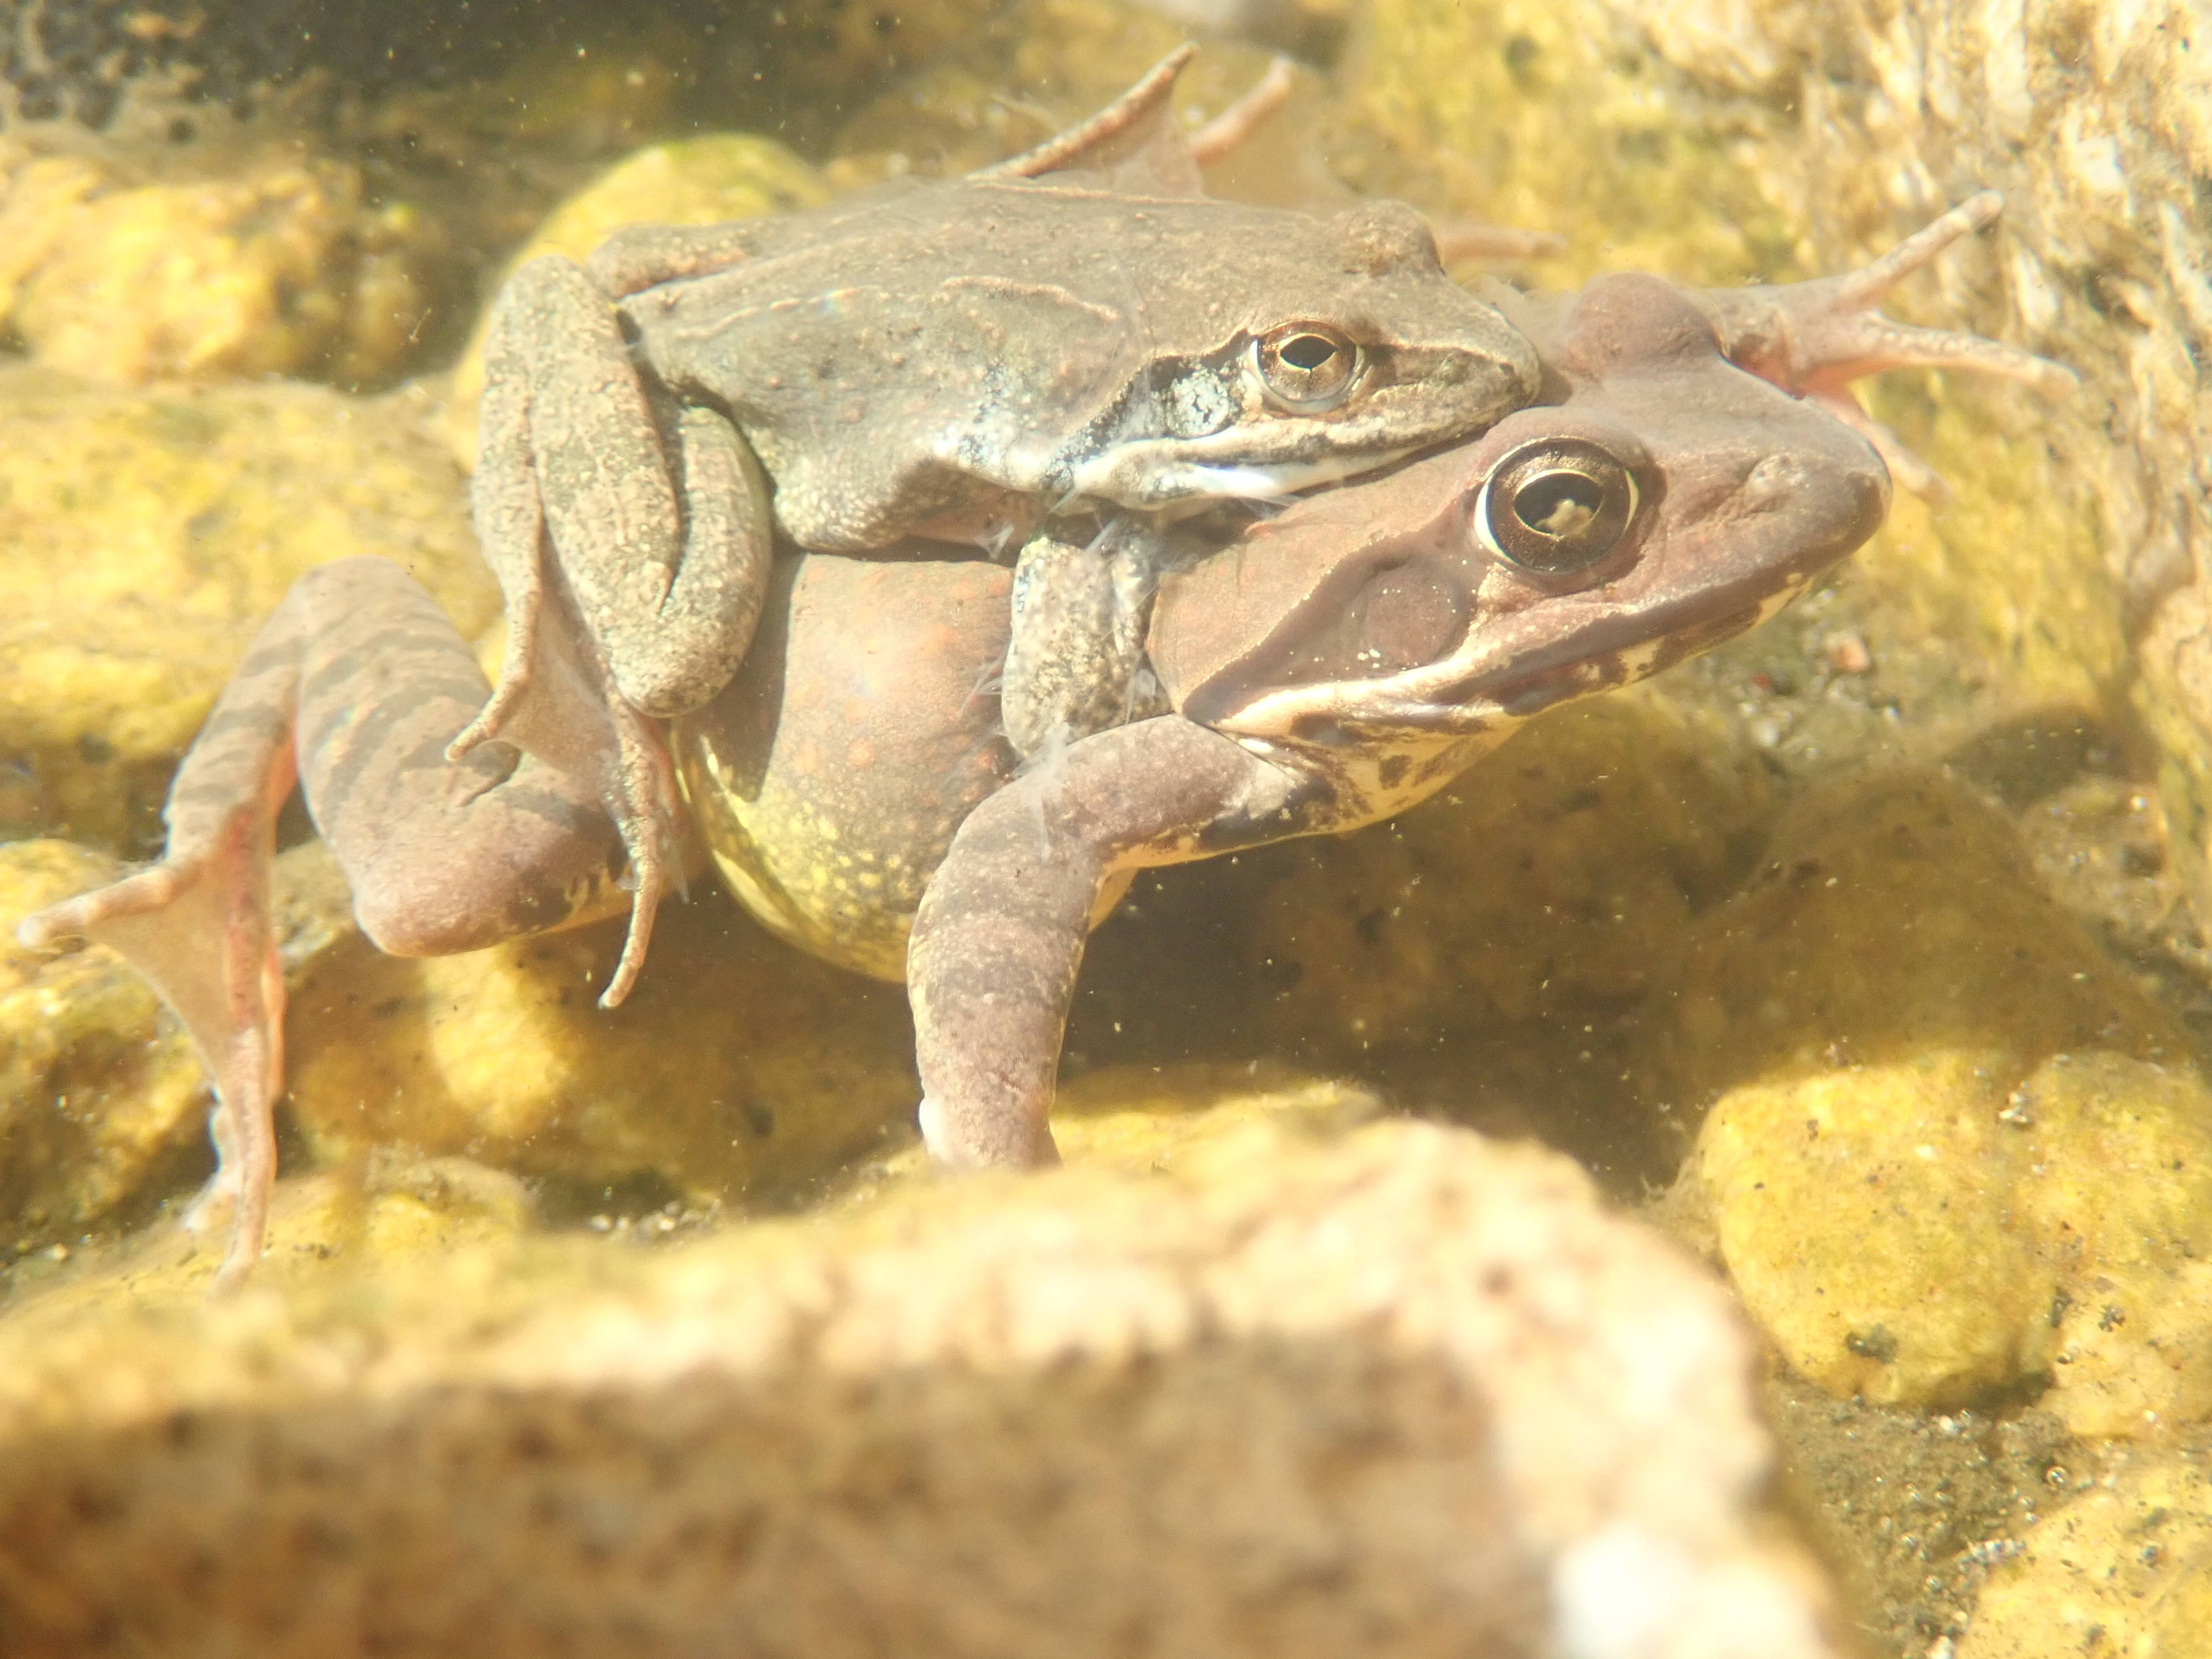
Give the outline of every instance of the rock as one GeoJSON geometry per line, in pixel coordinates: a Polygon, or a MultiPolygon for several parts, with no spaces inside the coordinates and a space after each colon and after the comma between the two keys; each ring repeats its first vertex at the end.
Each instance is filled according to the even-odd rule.
{"type": "Polygon", "coordinates": [[[2131,1434],[2212,1411],[2204,1355],[2212,1350],[2212,1301],[2195,1258],[2212,1250],[2212,1097],[2186,1060],[2187,1041],[2024,876],[2002,822],[1963,792],[1923,786],[1808,801],[1751,890],[1705,917],[1679,967],[1680,1026],[1667,1035],[1678,1090],[1719,1089],[1683,1180],[1709,1208],[1714,1243],[1750,1310],[1794,1367],[1837,1395],[1952,1405],[2057,1371],[2048,1406],[2075,1434],[2131,1434]]]}
{"type": "Polygon", "coordinates": [[[15,943],[15,924],[28,912],[114,878],[118,866],[106,856],[57,841],[0,843],[0,1253],[13,1255],[78,1236],[166,1188],[198,1180],[210,1167],[204,1126],[210,1101],[204,1073],[191,1046],[146,983],[107,951],[82,951],[52,957],[33,954],[15,943]]]}
{"type": "Polygon", "coordinates": [[[155,820],[171,771],[263,618],[303,571],[329,559],[369,552],[395,559],[427,585],[466,635],[482,631],[497,613],[498,592],[470,536],[460,477],[425,427],[423,401],[411,393],[366,400],[299,384],[127,392],[91,386],[41,368],[0,367],[0,836],[63,834],[118,852],[145,854],[159,842],[155,820]]]}
{"type": "Polygon", "coordinates": [[[1249,954],[1273,964],[1285,988],[1270,1009],[1270,1037],[1342,1064],[1374,1044],[1429,1044],[1447,1035],[1613,1015],[1669,979],[1697,910],[1740,880],[1772,804],[1769,780],[1710,722],[1639,689],[1574,706],[1533,724],[1437,797],[1376,832],[1303,842],[1266,864],[1267,881],[1241,903],[1249,954]]]}
{"type": "Polygon", "coordinates": [[[623,921],[529,938],[461,956],[410,961],[382,956],[356,934],[318,957],[293,988],[286,1028],[291,1107],[319,1164],[344,1167],[380,1147],[404,1146],[417,1156],[465,1156],[549,1183],[569,1209],[620,1211],[676,1199],[702,1208],[726,1200],[787,1201],[893,1133],[909,1133],[918,1091],[903,995],[815,961],[772,939],[718,890],[702,890],[692,904],[664,907],[647,970],[630,1000],[614,1012],[596,1006],[622,941],[623,921]]]}
{"type": "Polygon", "coordinates": [[[665,1253],[580,1240],[483,1245],[360,1279],[327,1271],[200,1307],[180,1288],[58,1287],[14,1308],[0,1335],[0,1537],[38,1595],[12,1613],[10,1649],[27,1659],[123,1641],[194,1653],[726,1651],[733,1631],[760,1654],[909,1653],[1526,1654],[1792,1659],[1830,1653],[1806,1564],[1768,1538],[1754,1508],[1768,1453],[1748,1407],[1746,1346],[1717,1286],[1635,1226],[1597,1213],[1584,1181],[1556,1156],[1402,1124],[1370,1128],[1324,1152],[1249,1127],[1165,1177],[1076,1170],[914,1188],[822,1219],[766,1225],[665,1253]]]}
{"type": "Polygon", "coordinates": [[[2192,1655],[2201,1653],[2212,1623],[2212,1483],[2204,1446],[2195,1445],[2124,1461],[2103,1479],[2060,1470],[2061,1479],[2086,1491],[2008,1546],[1983,1596],[1957,1659],[2069,1659],[2080,1655],[2192,1655]]]}
{"type": "MultiPolygon", "coordinates": [[[[635,152],[555,208],[506,266],[508,272],[532,258],[554,252],[580,262],[617,229],[632,224],[701,225],[789,211],[827,200],[830,192],[809,165],[774,139],[746,134],[718,134],[651,145],[635,152]]],[[[477,404],[482,392],[484,321],[480,317],[477,330],[455,370],[448,394],[447,431],[455,453],[465,467],[475,465],[477,404]]]]}
{"type": "MultiPolygon", "coordinates": [[[[860,180],[890,175],[955,176],[1028,149],[1107,106],[1183,40],[1188,30],[1157,10],[1111,0],[1026,0],[1003,9],[855,112],[837,134],[836,169],[839,178],[860,180]]],[[[1224,41],[1210,44],[1178,80],[1175,106],[1185,125],[1196,125],[1255,84],[1267,69],[1267,55],[1250,46],[1224,41]]],[[[1262,144],[1279,135],[1262,130],[1262,144]]]]}
{"type": "Polygon", "coordinates": [[[1697,1173],[1714,1206],[1720,1254],[1747,1308],[1793,1367],[1838,1395],[1948,1406],[1992,1393],[2047,1369],[2055,1340],[2050,1318],[2056,1279],[2027,1237],[2010,1227],[2012,1193],[1998,1166],[2007,1149],[1985,1070],[1960,1054],[1738,1087],[1717,1103],[1698,1139],[1697,1173]]]}
{"type": "Polygon", "coordinates": [[[331,159],[300,159],[282,151],[220,179],[139,183],[76,156],[28,161],[0,183],[0,319],[46,366],[122,383],[304,374],[350,384],[386,379],[397,372],[450,283],[438,228],[406,203],[372,204],[361,167],[331,159]]]}
{"type": "Polygon", "coordinates": [[[2048,1318],[2057,1326],[2054,1386],[2044,1402],[2077,1435],[2159,1435],[2166,1427],[2212,1417],[2212,1091],[2187,1062],[2163,1066],[2097,1051],[2047,1060],[2015,1091],[2007,1108],[2021,1129],[2026,1171],[2014,1183],[2027,1228],[2059,1291],[2048,1318]]]}

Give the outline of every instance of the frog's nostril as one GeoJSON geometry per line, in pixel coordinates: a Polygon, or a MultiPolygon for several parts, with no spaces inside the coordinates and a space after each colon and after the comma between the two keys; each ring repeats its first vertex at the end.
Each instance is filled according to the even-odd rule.
{"type": "Polygon", "coordinates": [[[1741,503],[1751,511],[1766,511],[1783,505],[1806,486],[1804,470],[1795,458],[1779,453],[1763,457],[1747,473],[1739,492],[1741,503]]]}

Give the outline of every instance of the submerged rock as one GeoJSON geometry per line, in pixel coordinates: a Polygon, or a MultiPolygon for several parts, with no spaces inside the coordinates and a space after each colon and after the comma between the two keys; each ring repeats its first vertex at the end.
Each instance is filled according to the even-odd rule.
{"type": "Polygon", "coordinates": [[[477,634],[497,615],[498,591],[470,535],[460,476],[426,426],[424,401],[410,394],[363,400],[315,386],[282,384],[130,392],[92,386],[36,367],[0,367],[0,836],[63,834],[118,852],[142,854],[159,837],[155,821],[172,770],[261,622],[299,575],[315,564],[354,554],[379,553],[404,566],[434,594],[465,635],[477,634]]]}
{"type": "Polygon", "coordinates": [[[2077,1655],[2183,1656],[2203,1653],[2212,1626],[2212,1474],[2202,1443],[2122,1461],[2101,1479],[2087,1471],[2057,1473],[2081,1494],[1997,1553],[2002,1563],[1984,1590],[1957,1659],[2072,1659],[2077,1655]]]}
{"type": "Polygon", "coordinates": [[[10,1613],[9,1651],[30,1657],[152,1644],[175,1654],[729,1652],[964,1654],[1587,1654],[1613,1659],[1814,1659],[1829,1647],[1807,1565],[1765,1540],[1756,1508],[1768,1451],[1749,1409],[1747,1346],[1717,1287],[1642,1229],[1598,1213],[1585,1181],[1557,1156],[1402,1124],[1370,1128],[1322,1153],[1257,1128],[1224,1135],[1170,1178],[1079,1171],[947,1184],[661,1253],[570,1242],[479,1247],[361,1279],[326,1273],[201,1309],[161,1286],[85,1283],[18,1306],[0,1337],[0,1549],[40,1592],[10,1613]]]}
{"type": "Polygon", "coordinates": [[[374,204],[358,166],[277,152],[252,169],[217,179],[138,182],[76,156],[0,163],[0,323],[46,366],[100,380],[126,383],[302,374],[347,383],[383,380],[395,374],[453,282],[440,228],[408,204],[374,204]]]}
{"type": "Polygon", "coordinates": [[[180,1029],[165,1016],[152,988],[109,951],[80,951],[57,957],[37,956],[15,944],[15,926],[27,913],[114,878],[119,866],[111,858],[58,841],[27,841],[0,846],[0,1252],[11,1255],[76,1237],[170,1183],[194,1180],[205,1163],[204,1124],[210,1096],[200,1062],[180,1029]]]}
{"type": "Polygon", "coordinates": [[[1683,1181],[1747,1306],[1795,1368],[1838,1395],[1948,1406],[2053,1376],[2046,1406],[2075,1434],[2132,1434],[2212,1412],[2212,1304],[2197,1258],[2212,1252],[2212,1096],[2189,1062],[2187,1038],[2028,879],[2002,818],[1960,789],[1920,785],[1808,799],[1747,890],[1702,919],[1692,950],[1677,963],[1679,1020],[1659,1045],[1680,1097],[1718,1090],[1683,1181]]]}
{"type": "Polygon", "coordinates": [[[649,970],[620,1010],[596,1006],[622,942],[623,921],[524,939],[463,956],[410,961],[382,956],[356,933],[317,957],[293,987],[287,1024],[291,1108],[318,1164],[343,1167],[385,1146],[422,1156],[465,1156],[551,1184],[568,1207],[620,1209],[673,1197],[700,1208],[749,1195],[757,1203],[805,1189],[894,1133],[908,1133],[920,1089],[913,1073],[912,1035],[902,995],[794,951],[771,938],[717,891],[662,908],[649,970]]]}

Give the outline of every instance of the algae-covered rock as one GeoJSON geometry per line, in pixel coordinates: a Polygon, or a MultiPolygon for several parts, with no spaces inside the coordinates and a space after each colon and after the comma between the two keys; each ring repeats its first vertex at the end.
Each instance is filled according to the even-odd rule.
{"type": "Polygon", "coordinates": [[[1601,269],[1650,270],[1684,282],[1723,283],[1789,277],[1801,253],[1790,204],[1773,191],[1760,161],[1792,127],[1787,115],[1755,100],[1714,99],[1667,68],[1626,7],[1594,0],[1558,5],[1543,0],[1378,0],[1352,32],[1341,127],[1342,164],[1366,184],[1483,222],[1547,231],[1565,240],[1566,252],[1542,274],[1570,283],[1601,269]]]}
{"type": "MultiPolygon", "coordinates": [[[[1187,37],[1187,30],[1158,11],[1113,0],[1026,0],[1004,8],[853,115],[836,137],[839,173],[862,179],[882,173],[954,176],[1025,150],[1105,106],[1187,37]]],[[[1213,42],[1178,80],[1175,102],[1179,118],[1192,125],[1218,112],[1265,74],[1268,57],[1251,46],[1213,42]]]]}
{"type": "Polygon", "coordinates": [[[1835,1393],[1879,1400],[1949,1404],[2055,1371],[2050,1406],[2078,1434],[2127,1434],[2212,1410],[2203,1353],[2212,1353],[2212,1308],[2197,1260],[2212,1248],[2212,1097],[2188,1062],[2185,1038],[2022,872],[2002,820],[1961,790],[1925,785],[1858,797],[1816,796],[1773,849],[1761,881],[1700,921],[1692,949],[1679,962],[1680,1024],[1664,1036],[1677,1089],[1719,1088],[1684,1179],[1709,1206],[1717,1246],[1747,1306],[1794,1367],[1835,1393]]]}
{"type": "Polygon", "coordinates": [[[1380,830],[1302,843],[1265,862],[1266,882],[1243,896],[1249,954],[1271,964],[1285,989],[1269,1008],[1269,1035],[1322,1055],[1349,1060],[1370,1045],[1434,1041],[1439,1035],[1620,1011],[1672,976],[1696,910],[1740,877],[1771,799],[1767,780],[1722,732],[1658,697],[1636,691],[1577,706],[1535,723],[1433,799],[1380,830]]]}
{"type": "Polygon", "coordinates": [[[466,634],[479,632],[496,614],[497,592],[469,533],[461,478],[423,420],[424,402],[410,394],[364,400],[299,384],[126,392],[93,387],[40,368],[0,368],[0,773],[12,774],[0,835],[62,834],[118,851],[149,851],[168,775],[261,620],[304,570],[330,559],[374,552],[399,562],[429,588],[466,634]]]}
{"type": "Polygon", "coordinates": [[[1957,1648],[1959,1659],[2076,1659],[2076,1656],[2195,1656],[2204,1652],[2212,1626],[2212,1474],[2204,1448],[2197,1446],[2160,1455],[2145,1453],[2087,1491],[2032,1528],[1984,1590],[1966,1638],[1957,1648]]]}
{"type": "Polygon", "coordinates": [[[81,1279],[18,1302],[0,1328],[0,1548],[40,1594],[10,1608],[10,1651],[29,1659],[120,1638],[180,1654],[257,1653],[726,1651],[734,1631],[758,1654],[946,1654],[1375,1655],[1595,1653],[1625,1659],[1808,1659],[1831,1652],[1805,1564],[1766,1538],[1756,1508],[1768,1453],[1749,1406],[1747,1346],[1717,1286],[1639,1228],[1599,1214],[1584,1181],[1556,1156],[1419,1126],[1378,1126],[1321,1152],[1247,1126],[1168,1176],[1081,1171],[927,1185],[818,1218],[650,1252],[590,1240],[489,1243],[373,1273],[292,1276],[209,1307],[176,1285],[81,1279]]]}
{"type": "Polygon", "coordinates": [[[348,383],[381,380],[396,373],[450,282],[438,227],[406,203],[372,204],[360,167],[332,160],[283,157],[219,178],[135,184],[74,157],[46,157],[18,167],[0,188],[0,322],[46,365],[94,378],[129,383],[304,374],[348,383]]]}
{"type": "Polygon", "coordinates": [[[1833,1393],[1881,1401],[1953,1405],[2046,1369],[2057,1335],[2051,1327],[2056,1276],[2013,1219],[2006,1130],[1987,1070],[1956,1054],[1915,1064],[1867,1066],[1732,1090],[1712,1109],[1698,1140],[1695,1176],[1710,1192],[1721,1256],[1746,1307],[1794,1367],[1833,1393]]]}
{"type": "Polygon", "coordinates": [[[553,1182],[583,1203],[608,1188],[677,1194],[702,1206],[726,1198],[788,1196],[910,1123],[920,1089],[913,1076],[911,1031],[901,995],[809,958],[769,938],[718,893],[702,893],[699,903],[664,907],[645,977],[618,1011],[596,1006],[621,943],[621,922],[522,939],[463,956],[416,961],[382,957],[358,935],[319,957],[291,994],[287,1042],[291,1106],[319,1163],[344,1164],[379,1147],[403,1147],[417,1156],[463,1156],[553,1182]]]}
{"type": "Polygon", "coordinates": [[[15,940],[15,925],[28,912],[112,879],[118,866],[106,856],[56,841],[28,841],[0,845],[0,1250],[12,1253],[75,1237],[161,1184],[191,1179],[206,1164],[204,1124],[210,1099],[200,1063],[175,1022],[164,1018],[155,992],[115,956],[101,950],[47,957],[24,951],[15,940]]]}
{"type": "MultiPolygon", "coordinates": [[[[826,201],[830,191],[808,164],[774,139],[747,134],[718,134],[651,145],[635,152],[554,209],[507,264],[509,272],[533,258],[556,253],[580,262],[617,229],[629,225],[701,225],[789,211],[826,201]]],[[[477,405],[483,390],[483,319],[453,374],[447,420],[450,442],[464,465],[474,466],[477,405]]]]}
{"type": "Polygon", "coordinates": [[[1944,1064],[1953,1055],[1985,1069],[1998,1098],[2051,1054],[2100,1048],[2177,1062],[2190,1051],[2185,1033],[2032,878],[2010,823],[1976,793],[1937,774],[1887,780],[1841,779],[1801,799],[1777,829],[1744,890],[1703,915],[1661,994],[1674,1018],[1647,1021],[1652,1091],[1685,1103],[1711,1098],[1741,1083],[1766,1083],[1854,1066],[1944,1064]]]}
{"type": "Polygon", "coordinates": [[[2045,1402],[2077,1435],[2128,1437],[2212,1416],[2212,1091],[2189,1064],[2158,1065],[2097,1052],[2046,1061],[2013,1093],[2006,1109],[2021,1133],[2024,1173],[2014,1180],[2021,1223],[2059,1288],[2049,1320],[2057,1328],[2054,1386],[2045,1402]]]}

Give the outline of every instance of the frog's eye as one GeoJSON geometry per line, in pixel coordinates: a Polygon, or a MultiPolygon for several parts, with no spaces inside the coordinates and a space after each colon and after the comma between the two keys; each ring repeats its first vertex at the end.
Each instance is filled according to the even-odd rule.
{"type": "Polygon", "coordinates": [[[1484,547],[1503,560],[1542,576],[1570,576],[1589,570],[1613,552],[1635,518],[1638,498],[1637,483],[1627,467],[1601,446],[1583,439],[1553,438],[1534,441],[1508,454],[1493,468],[1474,507],[1474,526],[1484,547]]]}
{"type": "Polygon", "coordinates": [[[1340,403],[1356,385],[1363,362],[1359,346],[1340,331],[1315,322],[1282,325],[1253,341],[1254,366],[1270,399],[1294,413],[1325,411],[1340,403]]]}

